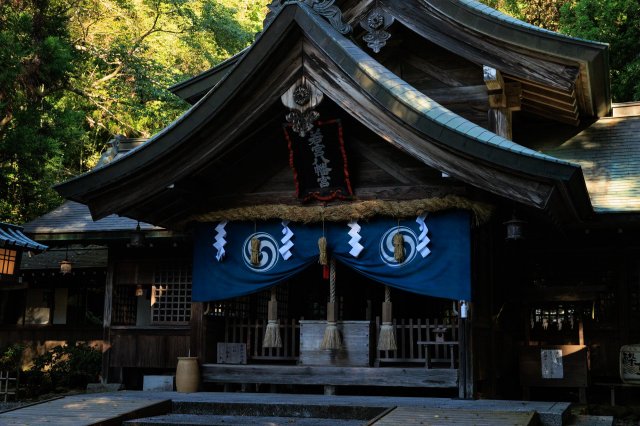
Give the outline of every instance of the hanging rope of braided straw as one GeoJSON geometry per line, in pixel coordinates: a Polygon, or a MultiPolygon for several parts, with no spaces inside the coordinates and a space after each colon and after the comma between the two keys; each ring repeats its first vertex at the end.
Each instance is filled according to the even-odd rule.
{"type": "Polygon", "coordinates": [[[323,273],[323,279],[329,279],[329,272],[327,248],[327,241],[325,236],[324,219],[322,222],[322,236],[318,239],[319,255],[319,264],[322,265],[323,273]]]}
{"type": "Polygon", "coordinates": [[[322,342],[320,347],[324,350],[336,350],[341,348],[342,346],[341,336],[337,327],[337,314],[336,291],[336,264],[335,260],[332,256],[329,261],[330,267],[330,290],[329,301],[327,305],[327,324],[322,342]]]}
{"type": "Polygon", "coordinates": [[[394,259],[399,263],[404,262],[405,258],[404,242],[404,238],[402,234],[399,229],[400,222],[398,219],[398,230],[393,238],[394,254],[394,259]]]}
{"type": "Polygon", "coordinates": [[[385,298],[382,307],[382,323],[380,329],[377,346],[378,350],[384,351],[397,350],[395,331],[393,326],[392,311],[391,294],[389,286],[385,286],[385,298]]]}
{"type": "Polygon", "coordinates": [[[451,209],[465,209],[474,213],[474,223],[478,225],[486,222],[490,219],[494,209],[491,205],[470,200],[457,195],[449,195],[442,197],[434,197],[426,199],[399,201],[374,200],[358,201],[332,206],[296,206],[279,204],[259,205],[213,211],[185,218],[185,223],[189,221],[206,222],[218,222],[223,220],[234,221],[247,221],[277,219],[284,219],[300,223],[319,223],[324,220],[331,222],[341,222],[355,220],[366,220],[377,216],[401,218],[413,218],[427,212],[433,213],[451,209]]]}
{"type": "MultiPolygon", "coordinates": [[[[259,258],[261,242],[260,241],[257,237],[255,237],[251,239],[251,264],[257,267],[260,263],[260,259],[259,258]]],[[[254,234],[256,231],[256,226],[254,221],[254,234]]]]}
{"type": "Polygon", "coordinates": [[[263,340],[263,348],[282,348],[282,342],[280,334],[277,316],[278,316],[278,311],[276,293],[276,286],[271,287],[271,297],[268,303],[268,322],[265,330],[265,334],[263,340]]]}

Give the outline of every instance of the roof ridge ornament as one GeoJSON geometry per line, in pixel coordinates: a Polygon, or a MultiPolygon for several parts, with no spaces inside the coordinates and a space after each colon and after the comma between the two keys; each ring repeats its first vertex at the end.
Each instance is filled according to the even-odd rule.
{"type": "Polygon", "coordinates": [[[375,53],[379,53],[391,36],[391,34],[386,31],[395,19],[390,13],[381,7],[377,5],[369,12],[365,18],[360,21],[360,26],[368,32],[363,36],[363,40],[366,42],[368,47],[372,49],[375,53]]]}
{"type": "Polygon", "coordinates": [[[319,113],[313,109],[322,102],[324,95],[318,88],[306,79],[303,75],[299,80],[294,83],[281,97],[281,101],[285,107],[289,108],[290,112],[286,115],[286,119],[291,125],[293,131],[303,137],[313,129],[315,121],[320,117],[319,113]]]}
{"type": "Polygon", "coordinates": [[[309,7],[316,15],[323,17],[339,32],[344,35],[349,34],[352,30],[352,26],[342,20],[342,11],[334,4],[336,0],[272,0],[270,4],[267,6],[269,10],[263,22],[263,30],[272,22],[280,11],[288,4],[303,4],[309,7]]]}

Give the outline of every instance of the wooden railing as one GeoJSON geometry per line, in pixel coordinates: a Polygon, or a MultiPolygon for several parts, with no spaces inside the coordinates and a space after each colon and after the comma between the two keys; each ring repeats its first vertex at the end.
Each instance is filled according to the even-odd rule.
{"type": "MultiPolygon", "coordinates": [[[[375,351],[374,365],[378,367],[384,364],[414,364],[419,363],[429,368],[457,368],[458,362],[458,326],[456,318],[443,319],[393,319],[398,350],[392,351],[375,351]]],[[[246,345],[247,361],[298,361],[300,353],[300,325],[295,319],[280,320],[280,333],[283,344],[281,348],[267,348],[261,347],[267,321],[246,319],[226,318],[225,325],[224,343],[240,343],[246,345]]],[[[376,346],[380,328],[380,318],[377,316],[371,343],[376,346]]]]}
{"type": "Polygon", "coordinates": [[[285,320],[280,320],[279,324],[282,343],[282,348],[263,348],[262,343],[267,323],[267,320],[257,320],[229,318],[225,320],[225,330],[224,343],[242,343],[246,344],[247,354],[247,359],[255,361],[265,360],[274,361],[297,361],[299,357],[300,337],[300,329],[299,324],[295,319],[285,320]]]}
{"type": "MultiPolygon", "coordinates": [[[[456,318],[446,319],[394,319],[393,321],[398,349],[394,351],[376,351],[375,365],[398,363],[422,363],[428,368],[457,368],[458,360],[458,326],[456,318]]],[[[376,325],[375,344],[377,343],[380,327],[380,318],[376,317],[376,325]]]]}

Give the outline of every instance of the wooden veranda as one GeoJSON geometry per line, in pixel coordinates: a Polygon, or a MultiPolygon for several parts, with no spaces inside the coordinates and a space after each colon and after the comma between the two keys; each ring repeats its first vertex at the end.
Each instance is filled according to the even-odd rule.
{"type": "Polygon", "coordinates": [[[455,388],[459,386],[458,379],[460,360],[459,321],[456,315],[442,318],[393,319],[398,350],[377,350],[376,345],[380,331],[381,319],[377,317],[372,321],[339,321],[338,326],[344,336],[345,346],[337,351],[323,351],[319,347],[325,322],[321,321],[291,319],[278,323],[283,346],[279,348],[264,348],[261,341],[268,321],[237,318],[223,318],[224,334],[216,344],[216,363],[204,363],[203,368],[203,380],[210,383],[284,385],[324,385],[326,392],[332,392],[334,386],[358,386],[455,388]]]}

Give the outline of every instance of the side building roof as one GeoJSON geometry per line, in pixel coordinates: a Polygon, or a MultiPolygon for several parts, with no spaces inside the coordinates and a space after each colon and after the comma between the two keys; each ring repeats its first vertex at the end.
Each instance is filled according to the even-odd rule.
{"type": "MultiPolygon", "coordinates": [[[[72,240],[91,239],[93,234],[94,238],[99,239],[113,238],[119,235],[124,238],[128,238],[138,225],[138,221],[113,214],[98,220],[94,221],[87,206],[73,201],[65,201],[62,205],[43,215],[31,221],[24,224],[24,230],[35,238],[41,241],[50,240],[72,240]]],[[[165,229],[144,222],[140,222],[141,231],[162,231],[165,229]]]]}
{"type": "Polygon", "coordinates": [[[27,251],[34,251],[39,252],[47,250],[48,247],[33,240],[25,235],[22,227],[0,222],[0,248],[19,249],[27,251]]]}
{"type": "MultiPolygon", "coordinates": [[[[549,154],[581,165],[594,209],[598,212],[607,213],[619,213],[640,212],[640,115],[630,116],[617,116],[616,109],[614,105],[614,117],[602,118],[586,129],[557,148],[546,152],[549,154]]],[[[640,109],[636,104],[620,106],[620,109],[635,109],[640,113],[640,109]]]]}
{"type": "MultiPolygon", "coordinates": [[[[65,201],[63,204],[52,210],[23,225],[24,231],[40,241],[85,240],[94,239],[99,240],[118,237],[128,238],[139,222],[133,219],[116,215],[110,215],[94,222],[87,205],[71,201],[65,201]]],[[[102,155],[97,164],[97,168],[104,167],[112,161],[121,157],[126,153],[145,143],[147,139],[129,138],[117,135],[107,143],[111,146],[102,155]]],[[[142,231],[161,233],[164,229],[141,221],[139,225],[142,231]]],[[[30,260],[25,260],[28,264],[30,260]]]]}

